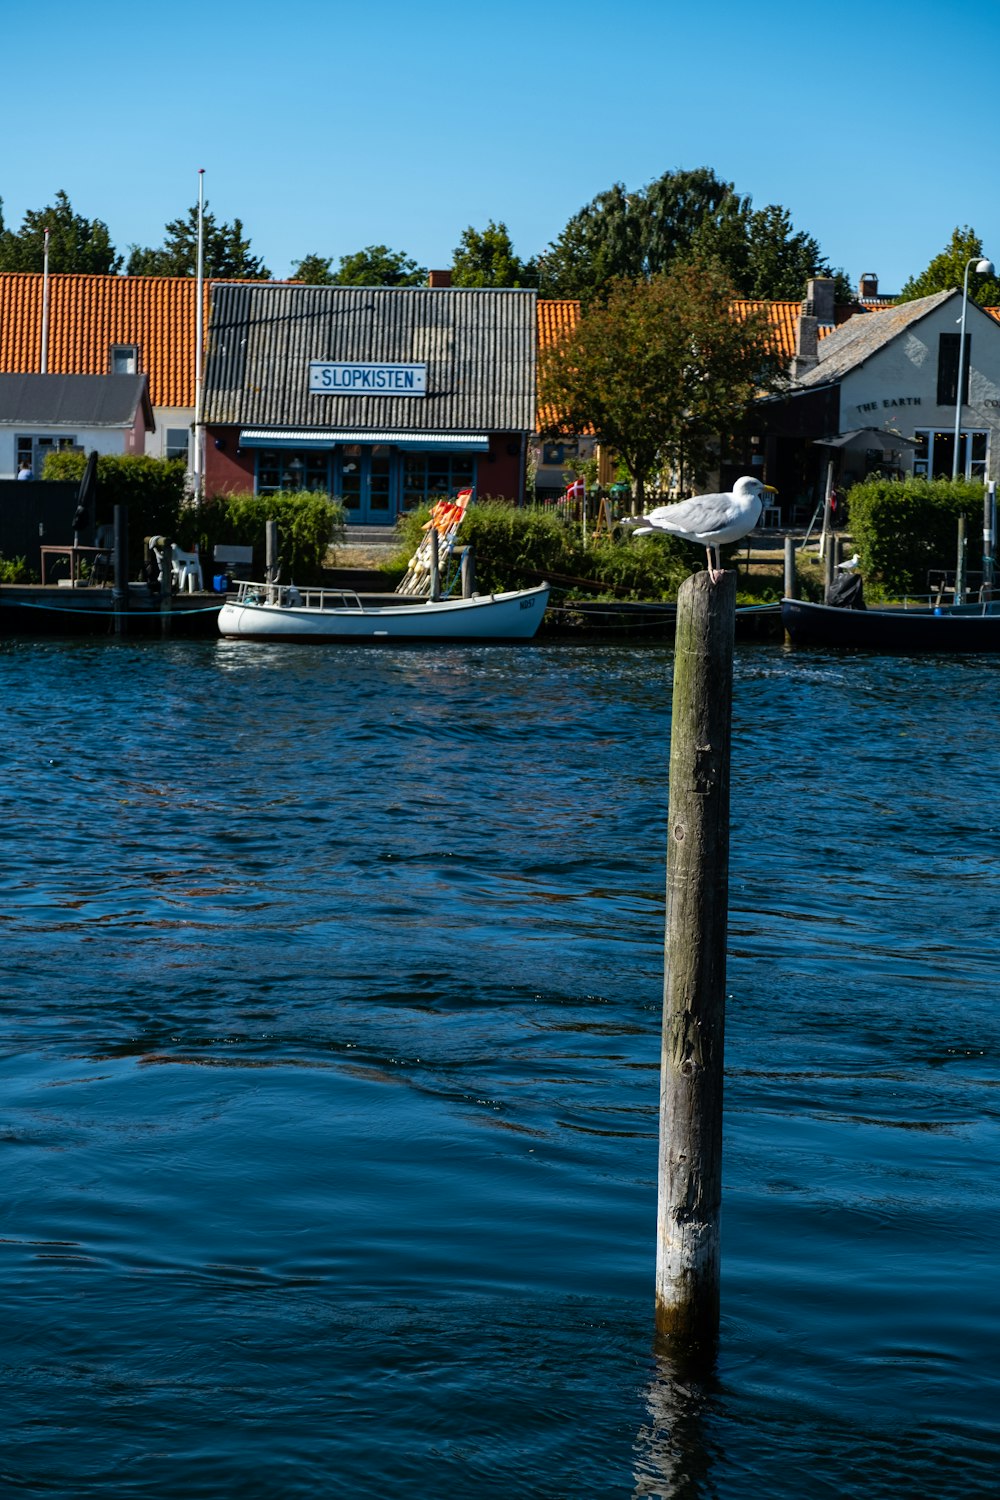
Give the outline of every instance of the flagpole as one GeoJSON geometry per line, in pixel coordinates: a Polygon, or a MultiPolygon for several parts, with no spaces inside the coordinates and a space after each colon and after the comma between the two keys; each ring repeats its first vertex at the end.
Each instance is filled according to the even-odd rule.
{"type": "Polygon", "coordinates": [[[42,317],[40,373],[47,374],[48,356],[50,279],[49,281],[49,256],[50,228],[45,228],[44,233],[43,279],[43,298],[42,317]]]}
{"type": "Polygon", "coordinates": [[[195,350],[195,412],[193,469],[194,491],[196,503],[202,500],[204,436],[202,426],[202,395],[204,328],[204,169],[200,167],[197,221],[196,315],[195,350]]]}

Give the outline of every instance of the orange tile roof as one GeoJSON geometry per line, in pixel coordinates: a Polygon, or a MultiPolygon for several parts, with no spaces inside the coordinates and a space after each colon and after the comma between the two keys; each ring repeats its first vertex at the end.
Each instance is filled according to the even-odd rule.
{"type": "MultiPolygon", "coordinates": [[[[139,351],[139,372],[149,375],[150,400],[154,406],[193,407],[197,282],[191,277],[142,277],[54,274],[49,277],[48,374],[108,374],[111,344],[136,345],[139,351]]],[[[40,371],[44,279],[42,273],[0,273],[0,373],[32,373],[40,371]]],[[[206,330],[208,325],[209,282],[204,283],[206,330]]]]}

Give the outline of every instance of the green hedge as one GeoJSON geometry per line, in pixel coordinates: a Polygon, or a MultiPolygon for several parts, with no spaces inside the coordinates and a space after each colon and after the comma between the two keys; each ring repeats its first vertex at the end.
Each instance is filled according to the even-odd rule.
{"type": "Polygon", "coordinates": [[[956,568],[958,516],[966,515],[970,568],[974,570],[978,564],[973,547],[982,522],[984,487],[981,482],[909,478],[900,480],[875,477],[854,486],[848,493],[849,530],[860,559],[859,566],[866,580],[891,597],[928,593],[928,570],[956,568]]]}
{"type": "Polygon", "coordinates": [[[306,584],[321,582],[329,548],[343,541],[345,533],[345,513],[341,504],[332,500],[324,493],[299,491],[260,495],[242,493],[207,497],[199,507],[188,509],[181,518],[180,542],[188,547],[197,540],[203,558],[210,562],[215,544],[223,543],[254,546],[263,561],[267,521],[277,522],[279,560],[282,580],[306,584]]]}
{"type": "MultiPolygon", "coordinates": [[[[94,524],[111,524],[115,504],[128,507],[130,542],[130,552],[134,558],[141,559],[142,537],[150,535],[177,537],[181,512],[185,502],[186,466],[183,460],[169,460],[144,456],[100,455],[97,464],[97,511],[94,524]]],[[[46,458],[42,475],[43,479],[79,482],[82,478],[87,457],[81,452],[52,453],[46,458]]]]}
{"type": "MultiPolygon", "coordinates": [[[[505,501],[488,498],[469,507],[458,534],[458,544],[474,544],[477,590],[495,592],[537,584],[539,573],[555,579],[574,578],[593,581],[595,588],[577,588],[560,583],[570,596],[599,597],[603,593],[609,597],[650,600],[672,597],[704,552],[672,538],[600,539],[584,548],[579,525],[568,521],[552,507],[536,506],[518,508],[505,501]]],[[[407,561],[421,541],[430,510],[426,507],[402,517],[398,525],[404,547],[390,566],[396,569],[407,561]]]]}
{"type": "MultiPolygon", "coordinates": [[[[137,571],[144,561],[143,538],[163,534],[187,550],[198,544],[207,583],[215,544],[224,543],[256,547],[263,567],[266,521],[277,521],[279,557],[283,579],[307,583],[320,582],[329,546],[343,540],[345,516],[342,506],[324,494],[305,491],[267,495],[240,494],[211,496],[195,507],[187,493],[185,461],[138,456],[98,456],[96,524],[111,523],[115,505],[127,506],[129,523],[129,566],[137,571]]],[[[44,479],[80,482],[87,458],[81,452],[49,454],[43,470],[44,479]]]]}

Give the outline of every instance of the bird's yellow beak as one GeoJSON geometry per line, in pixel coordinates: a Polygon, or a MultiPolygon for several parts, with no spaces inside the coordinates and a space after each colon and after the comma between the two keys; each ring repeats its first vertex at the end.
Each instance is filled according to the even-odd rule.
{"type": "Polygon", "coordinates": [[[779,492],[775,487],[766,484],[762,486],[766,493],[775,494],[779,492]]]}

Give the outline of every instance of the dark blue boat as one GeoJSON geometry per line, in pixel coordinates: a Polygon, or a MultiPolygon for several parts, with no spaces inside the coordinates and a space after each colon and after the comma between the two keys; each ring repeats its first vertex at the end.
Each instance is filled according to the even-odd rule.
{"type": "Polygon", "coordinates": [[[781,604],[782,625],[788,637],[796,644],[922,654],[1000,651],[1000,602],[939,605],[924,604],[883,606],[854,609],[784,598],[781,604]]]}

